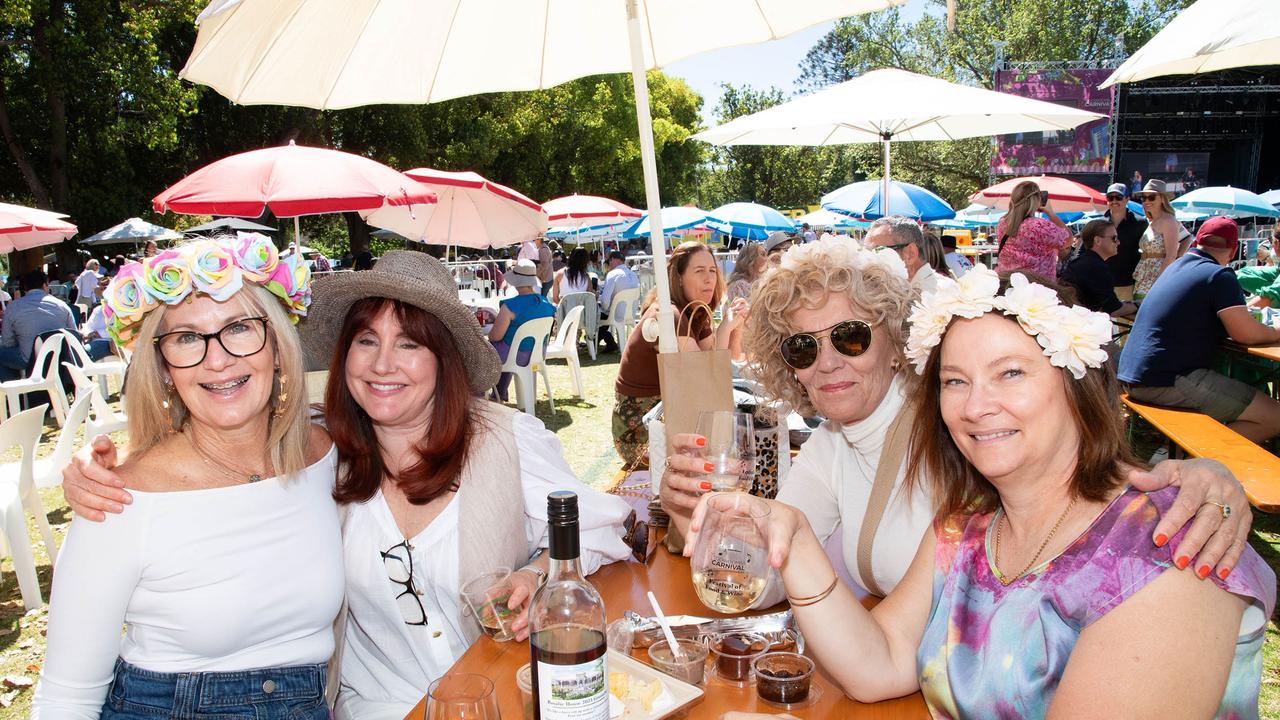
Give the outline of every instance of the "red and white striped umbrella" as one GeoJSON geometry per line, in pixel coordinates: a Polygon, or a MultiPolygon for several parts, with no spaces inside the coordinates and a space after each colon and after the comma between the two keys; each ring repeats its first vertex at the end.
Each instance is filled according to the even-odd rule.
{"type": "Polygon", "coordinates": [[[613,199],[598,196],[574,194],[546,201],[543,206],[548,216],[549,224],[553,227],[574,227],[582,225],[603,224],[610,220],[638,219],[642,215],[641,211],[613,199]]]}
{"type": "Polygon", "coordinates": [[[74,235],[79,231],[75,225],[65,221],[66,215],[55,212],[0,202],[0,253],[6,253],[54,244],[74,235]]]}
{"type": "Polygon", "coordinates": [[[1015,177],[974,193],[969,198],[972,202],[1005,210],[1009,210],[1009,199],[1014,188],[1023,181],[1034,181],[1042,191],[1048,191],[1050,203],[1055,211],[1073,211],[1084,212],[1105,210],[1107,206],[1105,196],[1101,192],[1080,183],[1057,176],[1015,177]]]}
{"type": "Polygon", "coordinates": [[[393,231],[410,239],[432,244],[462,246],[480,249],[510,245],[532,239],[547,229],[547,215],[540,204],[515,190],[487,179],[472,171],[454,172],[423,168],[406,171],[404,175],[425,186],[437,195],[439,200],[428,212],[409,213],[404,208],[388,206],[366,214],[364,219],[372,225],[393,231]]]}

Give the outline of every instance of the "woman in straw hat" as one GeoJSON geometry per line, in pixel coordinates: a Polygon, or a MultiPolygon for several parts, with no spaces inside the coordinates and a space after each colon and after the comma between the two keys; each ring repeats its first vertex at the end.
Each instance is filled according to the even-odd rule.
{"type": "MultiPolygon", "coordinates": [[[[479,635],[479,625],[460,608],[459,589],[470,578],[499,567],[515,568],[510,608],[520,609],[540,583],[549,562],[542,550],[548,545],[545,496],[554,489],[571,489],[579,493],[583,567],[587,573],[630,554],[621,529],[629,511],[623,500],[596,492],[579,482],[565,462],[558,439],[534,417],[478,398],[496,382],[500,364],[469,310],[457,300],[456,287],[442,263],[419,252],[388,252],[369,272],[337,274],[317,282],[309,316],[301,328],[311,358],[331,357],[324,418],[341,460],[333,496],[346,507],[340,560],[345,568],[348,611],[342,636],[341,687],[336,709],[338,718],[403,718],[433,680],[443,675],[479,635]]],[[[526,618],[521,613],[514,626],[519,640],[527,636],[526,618]]]]}
{"type": "Polygon", "coordinates": [[[1166,192],[1165,182],[1158,179],[1148,180],[1141,192],[1134,193],[1133,198],[1141,203],[1149,224],[1139,243],[1141,258],[1135,270],[1135,295],[1145,295],[1165,269],[1186,251],[1192,236],[1189,231],[1176,220],[1175,210],[1170,203],[1171,194],[1166,192]]]}
{"type": "Polygon", "coordinates": [[[326,718],[325,665],[334,650],[332,624],[344,596],[339,518],[331,496],[337,454],[323,430],[311,425],[300,380],[304,371],[303,351],[291,323],[307,312],[311,277],[296,259],[279,260],[266,237],[248,236],[228,241],[200,240],[121,267],[105,294],[107,329],[115,342],[134,351],[125,405],[129,420],[128,458],[114,471],[135,505],[108,523],[73,522],[60,554],[52,592],[47,653],[33,705],[33,717],[191,717],[326,718]]]}
{"type": "MultiPolygon", "coordinates": [[[[556,308],[547,298],[537,292],[540,286],[536,265],[530,260],[518,260],[507,276],[507,283],[517,291],[516,297],[501,300],[499,312],[488,337],[497,352],[499,361],[505,363],[513,349],[511,345],[520,327],[528,321],[555,316],[556,308]]],[[[497,398],[504,403],[508,400],[507,390],[512,378],[512,373],[502,373],[494,389],[497,398]]],[[[528,340],[523,348],[514,348],[521,363],[526,362],[532,351],[532,340],[528,340]]]]}

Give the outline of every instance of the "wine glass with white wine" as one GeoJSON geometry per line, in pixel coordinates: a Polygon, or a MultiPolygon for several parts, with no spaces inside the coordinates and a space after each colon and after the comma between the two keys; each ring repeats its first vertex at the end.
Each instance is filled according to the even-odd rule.
{"type": "Polygon", "coordinates": [[[744,412],[717,410],[700,412],[696,432],[707,441],[702,450],[702,456],[713,468],[707,478],[714,491],[749,491],[754,477],[755,458],[754,425],[752,415],[744,412]]]}
{"type": "Polygon", "coordinates": [[[767,522],[771,510],[765,502],[745,493],[735,492],[712,495],[709,500],[706,513],[691,558],[693,584],[699,599],[709,608],[724,613],[737,613],[748,609],[764,590],[769,570],[768,559],[767,522]]]}

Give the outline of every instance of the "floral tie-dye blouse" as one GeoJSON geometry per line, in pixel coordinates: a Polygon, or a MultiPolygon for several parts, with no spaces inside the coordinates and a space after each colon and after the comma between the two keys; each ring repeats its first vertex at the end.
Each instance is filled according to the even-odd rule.
{"type": "MultiPolygon", "coordinates": [[[[1006,587],[993,576],[988,549],[994,541],[994,522],[1000,511],[934,523],[937,535],[932,608],[917,656],[922,692],[934,718],[1030,718],[1045,717],[1080,632],[1144,587],[1172,565],[1171,549],[1181,537],[1158,549],[1150,540],[1163,513],[1174,503],[1176,487],[1148,494],[1131,488],[1117,497],[1079,538],[1062,553],[1006,587]]],[[[1210,576],[1217,585],[1252,602],[1243,617],[1226,690],[1215,717],[1224,718],[1257,718],[1265,623],[1275,605],[1276,575],[1252,549],[1248,549],[1225,581],[1210,576]]]]}

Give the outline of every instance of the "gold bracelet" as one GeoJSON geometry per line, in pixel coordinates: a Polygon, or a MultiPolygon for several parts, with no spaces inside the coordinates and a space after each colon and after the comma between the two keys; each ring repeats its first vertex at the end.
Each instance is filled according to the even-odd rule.
{"type": "Polygon", "coordinates": [[[839,576],[834,574],[832,583],[822,592],[812,596],[797,598],[788,595],[787,598],[792,607],[802,607],[812,605],[824,599],[831,594],[839,583],[839,576]]]}

